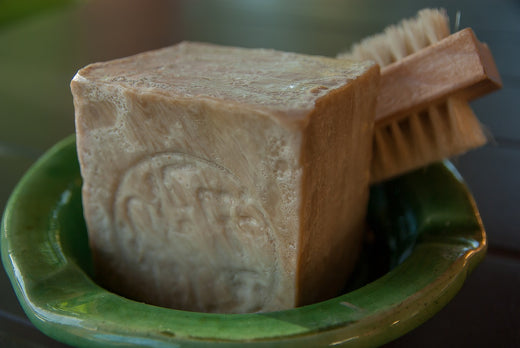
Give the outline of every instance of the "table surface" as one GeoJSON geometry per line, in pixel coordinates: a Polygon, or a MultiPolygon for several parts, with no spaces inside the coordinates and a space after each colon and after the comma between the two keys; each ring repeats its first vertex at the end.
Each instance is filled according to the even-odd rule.
{"type": "MultiPolygon", "coordinates": [[[[489,246],[486,258],[469,277],[462,289],[450,303],[431,319],[411,332],[387,345],[391,347],[432,347],[445,346],[468,347],[520,347],[520,184],[520,2],[513,0],[493,1],[374,1],[278,1],[270,0],[205,2],[197,1],[100,0],[96,1],[62,1],[64,5],[18,17],[0,24],[0,211],[4,208],[9,195],[24,172],[50,146],[74,131],[73,105],[68,83],[77,70],[90,62],[106,60],[172,44],[182,40],[192,40],[247,47],[265,47],[305,53],[333,56],[354,42],[406,17],[412,16],[422,7],[445,7],[452,19],[460,10],[462,27],[472,27],[481,41],[489,43],[504,83],[502,90],[471,103],[474,111],[491,136],[490,144],[452,160],[473,192],[488,234],[489,246]]],[[[57,347],[62,345],[46,337],[32,326],[20,307],[3,269],[0,273],[0,347],[57,347]]]]}

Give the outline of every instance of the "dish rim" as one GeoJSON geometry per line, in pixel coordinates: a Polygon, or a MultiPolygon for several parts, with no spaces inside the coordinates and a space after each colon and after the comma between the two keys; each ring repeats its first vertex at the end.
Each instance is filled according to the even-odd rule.
{"type": "Polygon", "coordinates": [[[473,217],[471,223],[451,227],[468,229],[467,239],[418,242],[407,260],[382,277],[356,290],[323,302],[290,310],[266,313],[238,314],[214,314],[190,312],[156,307],[123,298],[96,285],[76,261],[70,258],[56,239],[57,232],[48,233],[49,213],[56,211],[57,204],[66,204],[64,193],[72,190],[70,183],[77,179],[79,167],[67,167],[67,160],[76,155],[75,136],[71,135],[58,143],[42,156],[27,172],[16,187],[7,203],[2,220],[1,239],[2,261],[18,298],[25,312],[33,324],[46,334],[60,341],[73,345],[100,346],[148,345],[159,346],[174,344],[190,346],[206,343],[230,345],[247,343],[260,346],[276,344],[281,346],[316,345],[345,346],[378,345],[391,341],[419,325],[432,316],[453,298],[464,282],[467,276],[484,257],[487,245],[486,236],[475,202],[457,171],[448,161],[442,164],[443,170],[459,184],[473,217]],[[418,273],[417,269],[428,265],[434,267],[431,272],[418,273]],[[427,256],[440,258],[434,266],[427,256]],[[27,260],[35,257],[40,260],[38,265],[27,260]],[[82,314],[79,304],[90,310],[82,314]],[[35,206],[36,201],[41,209],[27,209],[35,206]],[[400,289],[388,294],[385,289],[400,289]],[[27,226],[27,218],[35,225],[27,226]],[[51,264],[49,255],[55,253],[51,264]],[[22,243],[33,241],[41,244],[22,243]]]}

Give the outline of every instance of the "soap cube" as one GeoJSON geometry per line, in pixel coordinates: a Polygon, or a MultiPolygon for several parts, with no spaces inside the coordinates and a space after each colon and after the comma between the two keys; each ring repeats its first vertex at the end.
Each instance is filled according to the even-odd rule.
{"type": "Polygon", "coordinates": [[[191,311],[233,313],[281,310],[315,302],[337,295],[353,267],[360,249],[367,205],[374,115],[380,68],[372,62],[359,62],[261,49],[245,49],[198,43],[184,42],[173,46],[117,60],[89,65],[78,72],[71,83],[74,102],[78,153],[83,181],[83,206],[96,273],[96,280],[105,287],[124,296],[151,304],[191,311]]]}

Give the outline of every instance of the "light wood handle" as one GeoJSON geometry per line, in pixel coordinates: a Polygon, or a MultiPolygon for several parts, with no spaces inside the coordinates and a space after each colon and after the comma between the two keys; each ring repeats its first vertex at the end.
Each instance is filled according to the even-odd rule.
{"type": "Polygon", "coordinates": [[[501,88],[502,83],[491,53],[486,44],[479,42],[471,28],[467,28],[383,68],[381,72],[381,79],[380,92],[376,109],[376,126],[390,122],[414,112],[425,108],[429,105],[443,100],[451,96],[459,96],[469,101],[485,94],[501,88]]]}

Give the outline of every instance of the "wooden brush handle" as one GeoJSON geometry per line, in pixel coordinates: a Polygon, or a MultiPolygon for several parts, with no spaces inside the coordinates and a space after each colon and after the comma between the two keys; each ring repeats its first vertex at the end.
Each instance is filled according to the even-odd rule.
{"type": "Polygon", "coordinates": [[[449,36],[438,42],[381,69],[381,79],[380,92],[376,109],[376,125],[387,123],[433,104],[450,96],[459,96],[467,100],[473,99],[500,88],[502,83],[491,53],[487,46],[479,41],[471,29],[467,28],[449,36]]]}

